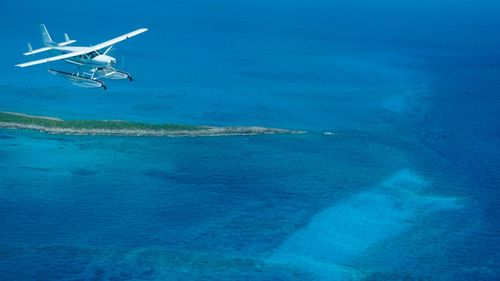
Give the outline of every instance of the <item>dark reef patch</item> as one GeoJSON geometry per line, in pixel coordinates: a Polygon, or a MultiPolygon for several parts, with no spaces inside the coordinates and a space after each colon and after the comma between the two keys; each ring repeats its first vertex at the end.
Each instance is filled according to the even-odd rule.
{"type": "Polygon", "coordinates": [[[49,172],[52,170],[48,168],[38,167],[23,166],[19,167],[19,168],[32,171],[41,172],[49,172]]]}
{"type": "Polygon", "coordinates": [[[97,171],[84,168],[80,168],[82,169],[77,169],[72,171],[72,175],[79,176],[93,176],[97,174],[98,173],[97,171]]]}
{"type": "Polygon", "coordinates": [[[142,171],[142,174],[149,177],[157,179],[166,181],[171,180],[176,180],[176,177],[171,173],[161,169],[147,169],[142,171]]]}
{"type": "Polygon", "coordinates": [[[0,134],[0,139],[14,139],[15,137],[8,135],[0,134]]]}

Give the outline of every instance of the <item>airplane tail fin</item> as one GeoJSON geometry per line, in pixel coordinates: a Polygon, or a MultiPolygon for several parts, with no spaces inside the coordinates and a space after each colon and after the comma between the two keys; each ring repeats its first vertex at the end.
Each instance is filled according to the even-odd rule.
{"type": "Polygon", "coordinates": [[[42,40],[45,46],[51,46],[55,45],[55,43],[52,39],[45,25],[41,23],[40,28],[42,39],[42,40]]]}
{"type": "Polygon", "coordinates": [[[45,25],[41,23],[40,28],[42,40],[44,44],[44,47],[37,49],[33,49],[30,43],[28,43],[28,51],[22,54],[25,55],[32,55],[43,52],[51,50],[55,47],[60,47],[69,45],[77,41],[75,40],[71,40],[66,32],[64,35],[65,41],[60,43],[59,44],[53,41],[45,25]]]}

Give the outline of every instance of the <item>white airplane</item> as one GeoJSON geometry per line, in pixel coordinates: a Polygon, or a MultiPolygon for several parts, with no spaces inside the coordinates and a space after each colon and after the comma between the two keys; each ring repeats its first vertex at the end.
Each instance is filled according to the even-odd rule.
{"type": "Polygon", "coordinates": [[[59,43],[54,42],[48,32],[44,24],[40,24],[42,39],[45,47],[33,50],[30,43],[28,43],[28,52],[23,53],[23,55],[32,55],[43,52],[50,51],[57,55],[51,57],[14,65],[21,68],[46,63],[63,60],[71,64],[78,66],[78,71],[72,73],[53,69],[48,69],[49,73],[66,78],[74,84],[83,87],[101,87],[106,90],[107,88],[103,81],[99,80],[104,78],[111,79],[128,79],[132,82],[132,78],[129,73],[115,69],[116,59],[108,55],[114,44],[125,40],[147,31],[147,28],[141,28],[136,30],[109,40],[90,47],[76,46],[69,46],[77,40],[71,40],[65,32],[64,36],[66,41],[59,43]]]}

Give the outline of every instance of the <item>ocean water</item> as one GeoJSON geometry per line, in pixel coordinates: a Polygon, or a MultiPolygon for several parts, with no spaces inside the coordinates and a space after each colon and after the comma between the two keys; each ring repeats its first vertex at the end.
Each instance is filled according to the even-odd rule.
{"type": "MultiPolygon", "coordinates": [[[[500,110],[500,4],[495,1],[300,1],[189,0],[185,1],[130,1],[40,2],[0,1],[1,47],[3,57],[0,69],[0,110],[73,119],[115,119],[156,123],[200,124],[226,126],[249,125],[306,130],[308,134],[188,138],[65,136],[18,130],[0,129],[0,280],[500,280],[500,175],[500,110]],[[28,41],[36,48],[41,45],[37,24],[45,22],[54,40],[62,40],[64,31],[83,45],[95,44],[143,26],[151,30],[116,46],[111,54],[118,59],[118,67],[132,73],[134,81],[108,81],[108,90],[79,88],[46,73],[47,65],[21,69],[12,66],[27,59],[21,55],[28,41]]],[[[69,67],[56,62],[53,67],[69,67]]]]}

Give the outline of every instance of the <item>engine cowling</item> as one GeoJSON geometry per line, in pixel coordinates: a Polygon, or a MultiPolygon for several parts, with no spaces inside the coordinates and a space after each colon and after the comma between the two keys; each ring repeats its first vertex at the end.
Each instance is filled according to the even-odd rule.
{"type": "Polygon", "coordinates": [[[110,56],[104,55],[99,55],[95,57],[92,60],[95,64],[105,66],[111,66],[115,64],[116,64],[116,59],[110,56]]]}

